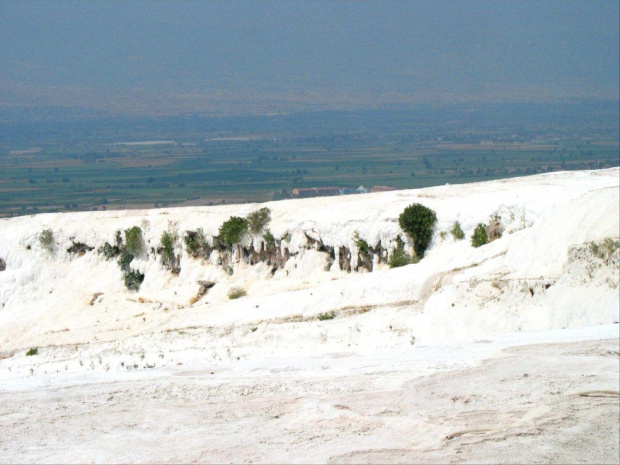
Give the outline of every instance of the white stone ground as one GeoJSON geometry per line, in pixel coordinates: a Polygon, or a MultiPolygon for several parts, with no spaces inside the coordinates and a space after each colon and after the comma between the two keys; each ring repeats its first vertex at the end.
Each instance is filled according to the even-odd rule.
{"type": "Polygon", "coordinates": [[[0,461],[4,463],[325,463],[617,463],[619,454],[620,408],[618,394],[618,324],[579,330],[555,330],[494,337],[448,344],[380,350],[372,353],[339,352],[306,358],[291,357],[247,362],[201,363],[107,377],[58,375],[38,378],[36,387],[26,382],[5,386],[0,395],[0,461]]]}

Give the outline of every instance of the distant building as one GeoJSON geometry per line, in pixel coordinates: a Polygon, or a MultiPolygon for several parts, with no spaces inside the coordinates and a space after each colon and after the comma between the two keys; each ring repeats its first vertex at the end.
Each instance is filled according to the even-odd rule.
{"type": "Polygon", "coordinates": [[[397,190],[395,188],[386,186],[375,186],[370,189],[370,192],[384,192],[397,190]]]}
{"type": "Polygon", "coordinates": [[[372,192],[382,192],[395,190],[395,188],[384,186],[376,186],[370,189],[360,185],[358,188],[323,187],[299,188],[292,189],[292,196],[298,198],[303,198],[325,196],[346,195],[367,193],[372,192]]]}
{"type": "Polygon", "coordinates": [[[348,195],[353,194],[368,193],[369,191],[368,189],[363,186],[359,186],[359,187],[355,189],[351,188],[341,188],[339,191],[340,195],[348,195]]]}
{"type": "Polygon", "coordinates": [[[337,187],[313,187],[311,188],[297,188],[292,190],[292,195],[295,197],[304,198],[311,197],[326,196],[339,195],[341,190],[337,187]]]}

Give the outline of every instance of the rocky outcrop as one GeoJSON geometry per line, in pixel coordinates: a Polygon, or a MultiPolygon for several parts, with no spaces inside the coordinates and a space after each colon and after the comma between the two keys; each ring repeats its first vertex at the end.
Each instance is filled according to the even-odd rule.
{"type": "Polygon", "coordinates": [[[340,246],[338,249],[338,254],[339,266],[341,270],[349,272],[351,271],[351,253],[349,249],[345,246],[340,246]]]}
{"type": "Polygon", "coordinates": [[[95,247],[91,247],[86,244],[79,242],[74,242],[72,246],[67,249],[67,252],[71,254],[76,254],[80,256],[82,256],[86,253],[92,251],[95,247]]]}
{"type": "Polygon", "coordinates": [[[499,219],[493,219],[485,228],[487,236],[487,242],[491,242],[497,239],[501,238],[504,231],[504,228],[499,219]]]}
{"type": "Polygon", "coordinates": [[[215,286],[215,283],[211,281],[197,281],[198,285],[200,286],[195,298],[194,301],[195,302],[199,300],[205,295],[208,293],[208,290],[215,286]]]}
{"type": "Polygon", "coordinates": [[[224,265],[232,265],[232,256],[236,257],[236,261],[245,263],[250,265],[254,265],[262,262],[272,267],[272,273],[283,268],[289,259],[298,254],[292,254],[287,247],[281,247],[281,241],[276,241],[274,245],[269,245],[263,242],[259,251],[257,251],[251,246],[247,247],[238,245],[233,249],[233,253],[223,252],[220,253],[220,262],[224,265]]]}
{"type": "Polygon", "coordinates": [[[167,255],[163,246],[151,251],[161,256],[163,266],[173,274],[179,275],[181,270],[181,254],[177,255],[173,253],[171,255],[167,255]]]}
{"type": "Polygon", "coordinates": [[[362,251],[358,252],[358,261],[356,266],[355,271],[359,271],[363,269],[369,272],[373,271],[374,263],[374,255],[377,253],[372,248],[364,252],[362,251]]]}

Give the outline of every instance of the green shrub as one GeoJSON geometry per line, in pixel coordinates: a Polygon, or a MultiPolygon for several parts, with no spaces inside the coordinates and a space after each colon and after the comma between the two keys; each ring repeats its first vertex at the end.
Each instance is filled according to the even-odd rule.
{"type": "Polygon", "coordinates": [[[241,239],[248,229],[248,223],[247,219],[233,216],[219,227],[219,239],[227,246],[231,246],[240,242],[241,239]]]}
{"type": "Polygon", "coordinates": [[[394,251],[390,257],[388,263],[391,268],[401,267],[409,264],[413,262],[411,257],[402,247],[394,250],[394,251]]]}
{"type": "Polygon", "coordinates": [[[358,249],[359,250],[359,254],[365,257],[369,257],[371,253],[371,249],[369,245],[365,240],[360,237],[358,231],[355,231],[354,234],[353,238],[355,245],[358,249]]]}
{"type": "Polygon", "coordinates": [[[593,241],[589,243],[589,248],[591,253],[596,256],[600,258],[602,258],[599,245],[593,241]]]}
{"type": "Polygon", "coordinates": [[[53,250],[53,233],[51,229],[44,229],[39,235],[38,239],[39,239],[40,246],[46,250],[51,251],[53,250]]]}
{"type": "Polygon", "coordinates": [[[317,317],[320,321],[330,320],[335,318],[337,316],[336,315],[335,311],[330,311],[332,312],[319,313],[317,317]]]}
{"type": "Polygon", "coordinates": [[[615,239],[609,238],[605,238],[601,247],[603,251],[604,258],[608,260],[612,258],[613,254],[620,248],[620,240],[615,239]]]}
{"type": "Polygon", "coordinates": [[[174,255],[174,251],[175,243],[177,242],[178,236],[176,232],[163,231],[160,242],[161,248],[162,262],[164,265],[169,267],[173,265],[175,256],[174,255]]]}
{"type": "Polygon", "coordinates": [[[104,255],[105,259],[109,260],[119,255],[121,251],[120,247],[116,246],[112,246],[110,243],[106,242],[105,244],[98,249],[98,253],[104,255]]]}
{"type": "Polygon", "coordinates": [[[244,296],[247,294],[245,290],[239,287],[234,287],[229,290],[228,295],[229,299],[233,300],[244,296]]]}
{"type": "Polygon", "coordinates": [[[460,223],[456,221],[453,226],[450,232],[454,238],[455,239],[460,240],[464,238],[465,236],[460,223]]]}
{"type": "Polygon", "coordinates": [[[272,247],[276,246],[275,245],[275,239],[273,235],[270,231],[268,228],[262,236],[267,246],[272,247]]]}
{"type": "Polygon", "coordinates": [[[614,252],[620,248],[620,240],[614,239],[609,237],[604,239],[602,247],[606,256],[606,258],[608,258],[612,256],[614,252]]]}
{"type": "Polygon", "coordinates": [[[186,249],[191,256],[195,258],[199,256],[206,247],[207,245],[207,241],[201,228],[198,228],[197,231],[187,231],[184,237],[184,241],[186,246],[186,249]]]}
{"type": "Polygon", "coordinates": [[[26,352],[26,356],[29,356],[38,355],[38,348],[31,348],[26,352]]]}
{"type": "Polygon", "coordinates": [[[143,240],[141,228],[137,226],[132,227],[132,228],[125,230],[125,247],[128,252],[133,256],[137,256],[141,255],[144,249],[144,240],[143,240]]]}
{"type": "Polygon", "coordinates": [[[487,243],[488,239],[485,226],[480,222],[476,227],[473,234],[471,238],[471,245],[476,248],[481,246],[487,243]]]}
{"type": "Polygon", "coordinates": [[[432,238],[433,228],[437,220],[436,215],[434,211],[420,204],[416,203],[406,207],[399,217],[399,225],[414,241],[414,249],[418,257],[422,258],[432,238]]]}
{"type": "Polygon", "coordinates": [[[607,261],[611,259],[613,255],[620,247],[620,241],[609,237],[604,239],[602,243],[590,242],[589,244],[590,252],[595,256],[599,258],[607,261]]]}
{"type": "Polygon", "coordinates": [[[263,229],[271,220],[270,214],[271,212],[269,208],[263,207],[258,210],[251,213],[247,216],[248,226],[251,233],[256,234],[260,233],[263,229]]]}
{"type": "Polygon", "coordinates": [[[141,284],[144,280],[144,275],[138,271],[134,270],[127,270],[124,274],[124,282],[127,289],[137,291],[140,287],[141,284]]]}
{"type": "Polygon", "coordinates": [[[121,270],[126,273],[130,270],[130,264],[134,258],[134,257],[135,256],[128,252],[126,248],[124,247],[123,247],[120,252],[118,262],[119,265],[121,270]]]}

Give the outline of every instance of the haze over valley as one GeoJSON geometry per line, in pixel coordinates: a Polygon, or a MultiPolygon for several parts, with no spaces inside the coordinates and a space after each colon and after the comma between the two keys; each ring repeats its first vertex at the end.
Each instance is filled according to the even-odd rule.
{"type": "Polygon", "coordinates": [[[619,3],[614,0],[543,2],[506,1],[306,2],[142,1],[98,2],[0,2],[0,463],[617,463],[620,452],[620,206],[619,3]]]}

